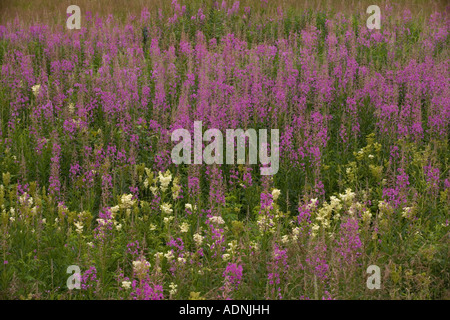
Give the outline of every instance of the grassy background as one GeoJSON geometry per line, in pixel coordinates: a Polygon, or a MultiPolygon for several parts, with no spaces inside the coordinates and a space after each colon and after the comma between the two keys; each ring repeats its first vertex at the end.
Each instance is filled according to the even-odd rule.
{"type": "MultiPolygon", "coordinates": [[[[87,12],[104,17],[110,14],[125,19],[130,13],[139,17],[142,9],[147,8],[153,16],[157,14],[160,8],[165,14],[170,7],[171,0],[135,0],[131,1],[125,0],[43,0],[1,0],[0,5],[0,25],[17,18],[21,21],[33,22],[41,24],[53,25],[64,24],[66,17],[66,10],[69,5],[77,5],[81,8],[82,16],[87,12]]],[[[382,9],[387,5],[393,7],[393,14],[402,15],[404,9],[410,10],[414,18],[426,16],[435,11],[448,13],[447,0],[441,0],[432,1],[420,0],[375,1],[369,0],[360,1],[350,0],[269,0],[266,9],[261,11],[271,15],[276,13],[277,6],[288,7],[302,11],[308,9],[316,11],[351,13],[364,13],[369,5],[376,4],[382,9]]],[[[240,0],[240,8],[248,6],[253,7],[265,6],[261,0],[240,0]]],[[[198,6],[202,3],[212,5],[215,1],[204,1],[195,1],[198,6]]],[[[180,1],[181,6],[192,1],[180,1]]],[[[232,5],[233,1],[229,1],[228,6],[232,5]]]]}

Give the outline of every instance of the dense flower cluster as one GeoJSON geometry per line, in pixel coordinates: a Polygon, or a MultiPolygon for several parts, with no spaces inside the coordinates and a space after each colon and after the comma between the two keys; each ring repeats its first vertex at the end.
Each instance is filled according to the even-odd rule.
{"type": "Polygon", "coordinates": [[[34,24],[21,17],[0,23],[0,263],[0,298],[21,299],[32,293],[38,299],[343,299],[445,299],[450,285],[448,244],[450,201],[449,142],[450,115],[449,46],[449,15],[433,6],[418,4],[419,13],[385,3],[382,7],[382,29],[367,29],[365,11],[350,7],[349,12],[300,8],[292,1],[173,1],[163,8],[143,8],[139,15],[103,15],[83,11],[81,30],[66,30],[57,25],[34,24]],[[196,121],[202,121],[204,129],[279,129],[279,171],[273,176],[261,176],[262,164],[250,164],[250,139],[245,138],[245,161],[233,164],[174,164],[172,158],[171,132],[182,127],[193,134],[196,121]],[[382,287],[378,290],[367,290],[367,266],[378,265],[382,271],[382,287]],[[65,288],[68,265],[81,268],[81,290],[65,288]]]}

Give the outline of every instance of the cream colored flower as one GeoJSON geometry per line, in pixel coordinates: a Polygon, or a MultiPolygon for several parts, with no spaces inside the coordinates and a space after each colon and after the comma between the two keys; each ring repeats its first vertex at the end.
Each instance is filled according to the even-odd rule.
{"type": "Polygon", "coordinates": [[[173,185],[171,190],[172,192],[172,197],[174,200],[178,198],[181,190],[181,185],[179,183],[179,177],[175,177],[173,180],[173,185]]]}
{"type": "Polygon", "coordinates": [[[171,204],[165,203],[163,203],[160,207],[162,212],[166,214],[171,214],[173,213],[173,209],[171,208],[171,204]]]}
{"type": "Polygon", "coordinates": [[[73,114],[75,110],[74,105],[75,104],[71,103],[68,105],[68,109],[71,114],[73,114]]]}
{"type": "Polygon", "coordinates": [[[276,201],[281,193],[282,192],[278,189],[274,189],[272,192],[272,197],[274,201],[276,201]]]}
{"type": "Polygon", "coordinates": [[[183,233],[187,233],[189,230],[190,225],[186,222],[183,222],[180,227],[180,231],[183,233]]]}
{"type": "Polygon", "coordinates": [[[161,172],[158,173],[158,177],[161,185],[161,189],[163,192],[167,190],[168,186],[170,183],[172,179],[172,176],[169,170],[167,170],[166,173],[162,174],[161,172]]]}
{"type": "Polygon", "coordinates": [[[320,227],[319,225],[315,224],[313,224],[312,227],[312,237],[314,237],[318,234],[320,227]]]}
{"type": "Polygon", "coordinates": [[[161,260],[164,256],[165,255],[161,252],[158,252],[154,254],[155,258],[159,260],[161,260]]]}
{"type": "Polygon", "coordinates": [[[196,233],[193,235],[193,239],[197,246],[201,246],[204,237],[199,234],[200,233],[196,233]]]}
{"type": "Polygon", "coordinates": [[[156,186],[152,186],[149,188],[153,195],[156,195],[158,188],[156,186]]]}
{"type": "Polygon", "coordinates": [[[330,199],[330,205],[333,209],[337,211],[341,209],[342,208],[341,201],[340,199],[334,196],[331,196],[330,199]]]}
{"type": "Polygon", "coordinates": [[[222,217],[218,216],[213,216],[209,218],[210,222],[220,224],[224,224],[225,222],[222,217]]]}
{"type": "Polygon", "coordinates": [[[408,218],[408,219],[412,217],[413,207],[404,207],[402,213],[402,217],[407,218],[408,218]]]}
{"type": "Polygon", "coordinates": [[[174,255],[172,250],[169,251],[165,254],[164,255],[165,258],[170,261],[171,260],[174,258],[174,255]]]}
{"type": "Polygon", "coordinates": [[[136,274],[141,275],[145,274],[151,266],[151,264],[143,258],[140,260],[133,261],[133,269],[136,274]]]}
{"type": "Polygon", "coordinates": [[[119,210],[119,206],[117,205],[110,208],[110,210],[112,215],[118,214],[117,213],[119,210]]]}
{"type": "Polygon", "coordinates": [[[122,287],[125,289],[129,289],[131,286],[131,281],[122,281],[122,287]]]}
{"type": "Polygon", "coordinates": [[[250,243],[250,247],[256,251],[260,250],[259,249],[259,244],[255,241],[251,241],[250,243]]]}
{"type": "Polygon", "coordinates": [[[317,205],[318,199],[316,198],[312,198],[314,199],[311,199],[309,204],[307,206],[308,209],[312,209],[317,207],[317,205]]]}
{"type": "Polygon", "coordinates": [[[74,222],[74,224],[76,228],[76,232],[80,234],[83,232],[83,228],[84,228],[83,224],[80,220],[79,222],[74,222]]]}
{"type": "Polygon", "coordinates": [[[31,207],[33,203],[33,198],[30,196],[29,196],[26,192],[22,194],[19,199],[20,204],[26,206],[31,207]]]}
{"type": "Polygon", "coordinates": [[[372,216],[372,215],[369,209],[366,209],[363,214],[362,216],[362,220],[365,222],[371,221],[370,220],[372,216]]]}
{"type": "Polygon", "coordinates": [[[169,286],[170,287],[170,291],[169,292],[171,295],[175,295],[177,292],[177,285],[172,282],[169,286]]]}
{"type": "Polygon", "coordinates": [[[234,255],[238,246],[238,245],[236,240],[232,240],[234,241],[230,241],[228,244],[227,252],[228,252],[233,255],[234,255]]]}
{"type": "Polygon", "coordinates": [[[37,85],[32,86],[32,88],[31,88],[33,93],[36,97],[38,96],[41,85],[39,84],[35,84],[37,85]]]}
{"type": "Polygon", "coordinates": [[[171,222],[174,218],[173,216],[168,216],[170,217],[164,217],[163,221],[165,222],[163,223],[167,223],[166,224],[171,222]]]}
{"type": "Polygon", "coordinates": [[[352,189],[348,188],[347,188],[345,192],[345,194],[339,194],[340,199],[347,204],[352,202],[355,196],[355,193],[350,190],[352,189]]]}
{"type": "Polygon", "coordinates": [[[124,208],[130,208],[135,204],[135,200],[131,199],[133,198],[133,195],[131,194],[123,194],[121,198],[121,207],[124,208]]]}

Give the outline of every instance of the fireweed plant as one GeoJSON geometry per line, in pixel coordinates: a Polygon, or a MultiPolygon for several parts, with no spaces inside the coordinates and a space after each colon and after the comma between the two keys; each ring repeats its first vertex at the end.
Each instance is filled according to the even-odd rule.
{"type": "Polygon", "coordinates": [[[17,17],[0,26],[0,299],[441,299],[450,297],[449,232],[450,191],[449,150],[450,89],[449,82],[449,11],[412,15],[407,7],[381,6],[382,26],[380,30],[366,28],[366,12],[342,13],[338,11],[299,10],[273,1],[213,2],[173,0],[168,8],[119,18],[82,11],[82,29],[66,31],[63,26],[29,23],[17,17]],[[173,164],[171,132],[182,127],[192,134],[194,121],[202,121],[204,130],[215,128],[224,132],[228,128],[279,130],[279,171],[273,176],[260,175],[261,163],[221,164],[173,164]],[[366,288],[367,267],[376,264],[381,270],[381,288],[373,291],[366,288]],[[68,265],[80,266],[80,288],[69,290],[66,285],[68,265]]]}

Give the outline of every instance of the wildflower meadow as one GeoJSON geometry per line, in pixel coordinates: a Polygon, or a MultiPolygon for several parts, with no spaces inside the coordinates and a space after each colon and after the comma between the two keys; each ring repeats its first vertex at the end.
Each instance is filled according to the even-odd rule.
{"type": "Polygon", "coordinates": [[[69,300],[73,299],[154,300],[206,300],[229,299],[245,300],[450,299],[450,168],[450,65],[449,45],[450,7],[446,1],[381,1],[377,2],[337,1],[226,0],[222,1],[140,0],[135,2],[41,1],[7,1],[0,8],[0,299],[69,300]],[[369,4],[379,7],[379,27],[371,27],[369,4]],[[177,129],[184,134],[183,145],[172,138],[177,129]],[[65,11],[70,4],[80,9],[78,22],[74,12],[65,11]],[[186,161],[173,161],[179,150],[186,161]],[[250,132],[254,132],[255,149],[251,149],[250,132]],[[238,132],[231,141],[227,130],[238,132]],[[200,153],[204,161],[193,161],[200,153]],[[195,129],[201,138],[194,141],[195,129]]]}

